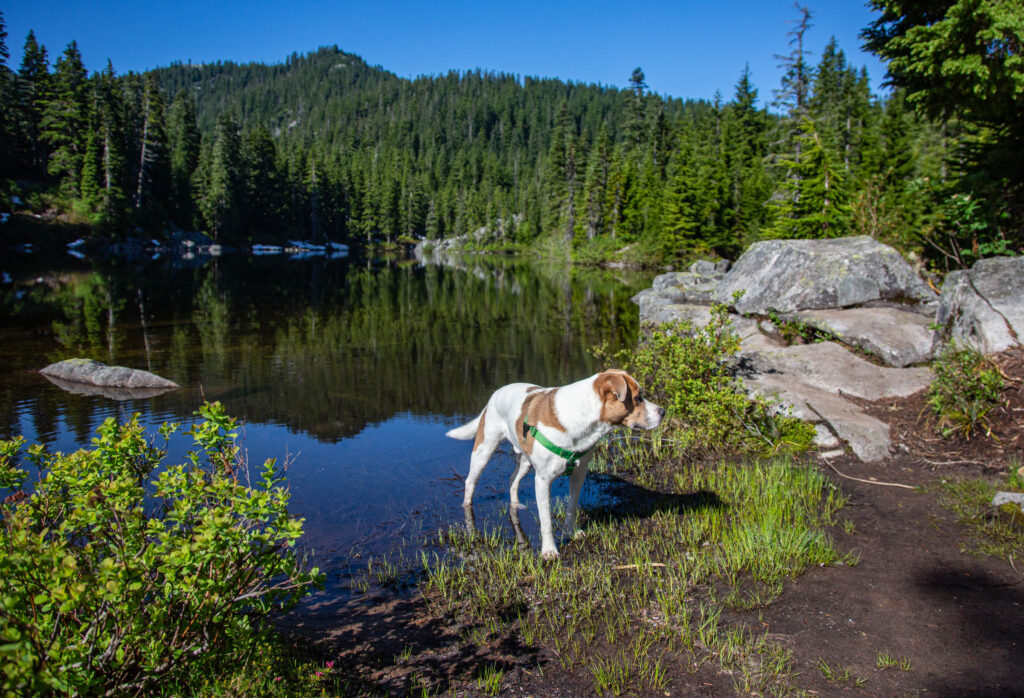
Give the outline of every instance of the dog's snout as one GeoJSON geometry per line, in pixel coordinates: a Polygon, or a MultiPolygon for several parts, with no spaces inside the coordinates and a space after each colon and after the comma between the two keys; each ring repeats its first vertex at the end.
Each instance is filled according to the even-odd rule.
{"type": "Polygon", "coordinates": [[[659,418],[663,418],[666,412],[665,408],[659,406],[657,410],[659,418]]]}

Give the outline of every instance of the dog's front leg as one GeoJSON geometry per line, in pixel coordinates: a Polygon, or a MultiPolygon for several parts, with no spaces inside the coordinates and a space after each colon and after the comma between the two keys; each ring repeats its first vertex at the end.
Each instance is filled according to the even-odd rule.
{"type": "Polygon", "coordinates": [[[536,498],[542,538],[541,555],[542,559],[553,559],[559,557],[553,534],[550,500],[550,488],[552,479],[546,469],[535,469],[535,482],[536,498]]]}
{"type": "Polygon", "coordinates": [[[570,486],[568,507],[565,525],[566,531],[571,535],[577,535],[582,533],[576,530],[576,525],[579,501],[583,483],[588,471],[588,462],[580,462],[575,468],[570,477],[570,486]]]}
{"type": "Polygon", "coordinates": [[[521,453],[519,457],[519,466],[510,487],[510,508],[513,510],[526,508],[520,503],[518,494],[520,483],[524,476],[528,473],[532,466],[527,453],[521,453]]]}

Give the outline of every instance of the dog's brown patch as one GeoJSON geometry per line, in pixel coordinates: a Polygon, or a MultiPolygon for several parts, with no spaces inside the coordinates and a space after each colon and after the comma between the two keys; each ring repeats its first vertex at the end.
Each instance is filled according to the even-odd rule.
{"type": "Polygon", "coordinates": [[[638,383],[628,374],[623,371],[613,369],[602,373],[594,380],[594,389],[602,404],[600,416],[600,420],[610,424],[620,425],[632,427],[638,425],[646,416],[646,411],[636,399],[640,392],[638,383]]]}
{"type": "Polygon", "coordinates": [[[484,432],[486,412],[486,407],[481,413],[474,442],[473,449],[474,452],[484,439],[484,432]]]}
{"type": "Polygon", "coordinates": [[[524,399],[518,421],[518,427],[520,446],[525,453],[532,454],[533,446],[535,439],[524,426],[525,420],[535,426],[541,423],[546,427],[565,432],[565,427],[560,421],[555,410],[554,399],[557,389],[552,389],[541,392],[534,392],[541,389],[538,387],[532,387],[527,389],[528,396],[524,399]]]}

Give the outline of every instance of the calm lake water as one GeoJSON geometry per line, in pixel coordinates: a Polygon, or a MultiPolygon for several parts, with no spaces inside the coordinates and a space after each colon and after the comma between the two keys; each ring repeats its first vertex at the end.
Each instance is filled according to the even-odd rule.
{"type": "MultiPolygon", "coordinates": [[[[0,438],[18,436],[66,453],[88,445],[98,425],[109,416],[124,420],[136,411],[152,433],[164,420],[190,424],[202,399],[222,401],[229,413],[244,422],[242,445],[254,465],[268,458],[288,459],[292,511],[306,520],[304,543],[327,576],[328,593],[341,593],[370,557],[393,553],[462,518],[461,497],[471,444],[445,438],[445,431],[474,417],[495,388],[517,380],[557,386],[601,370],[588,349],[603,342],[614,348],[635,343],[638,311],[629,298],[650,282],[650,275],[535,265],[507,259],[469,258],[445,265],[341,259],[227,256],[192,260],[100,261],[21,254],[0,264],[0,438]],[[180,383],[182,389],[147,399],[121,400],[65,392],[36,372],[48,363],[76,356],[149,370],[180,383]]],[[[477,517],[500,527],[513,463],[507,450],[492,462],[478,488],[477,517]]],[[[608,496],[600,478],[589,478],[583,503],[608,496]]],[[[190,444],[181,436],[172,441],[169,462],[177,462],[190,444]]],[[[530,537],[536,539],[535,507],[522,521],[530,537]]],[[[532,482],[524,482],[524,501],[532,502],[532,482]]]]}

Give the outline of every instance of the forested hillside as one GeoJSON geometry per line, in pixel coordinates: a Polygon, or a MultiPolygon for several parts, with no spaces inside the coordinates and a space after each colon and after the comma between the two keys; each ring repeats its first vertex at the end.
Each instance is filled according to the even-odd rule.
{"type": "MultiPolygon", "coordinates": [[[[923,108],[918,86],[885,95],[872,94],[865,71],[851,64],[833,40],[813,64],[804,46],[811,13],[802,7],[790,35],[780,38],[783,84],[759,87],[745,70],[728,95],[710,102],[664,98],[649,87],[639,67],[625,89],[474,71],[406,80],[333,47],[291,56],[282,64],[177,64],[144,74],[118,75],[111,64],[90,76],[73,41],[51,65],[48,51],[29,33],[18,68],[10,67],[5,35],[0,34],[0,126],[5,200],[29,183],[37,201],[118,238],[138,229],[156,237],[175,227],[204,230],[221,243],[239,245],[294,236],[386,245],[416,239],[467,236],[473,246],[524,247],[571,254],[579,261],[622,259],[658,264],[709,252],[731,257],[756,238],[868,234],[958,265],[977,256],[1020,247],[1019,180],[998,169],[1007,166],[976,156],[981,145],[1000,141],[997,130],[980,131],[970,114],[923,108]]],[[[884,56],[885,14],[867,33],[884,56]]]]}

